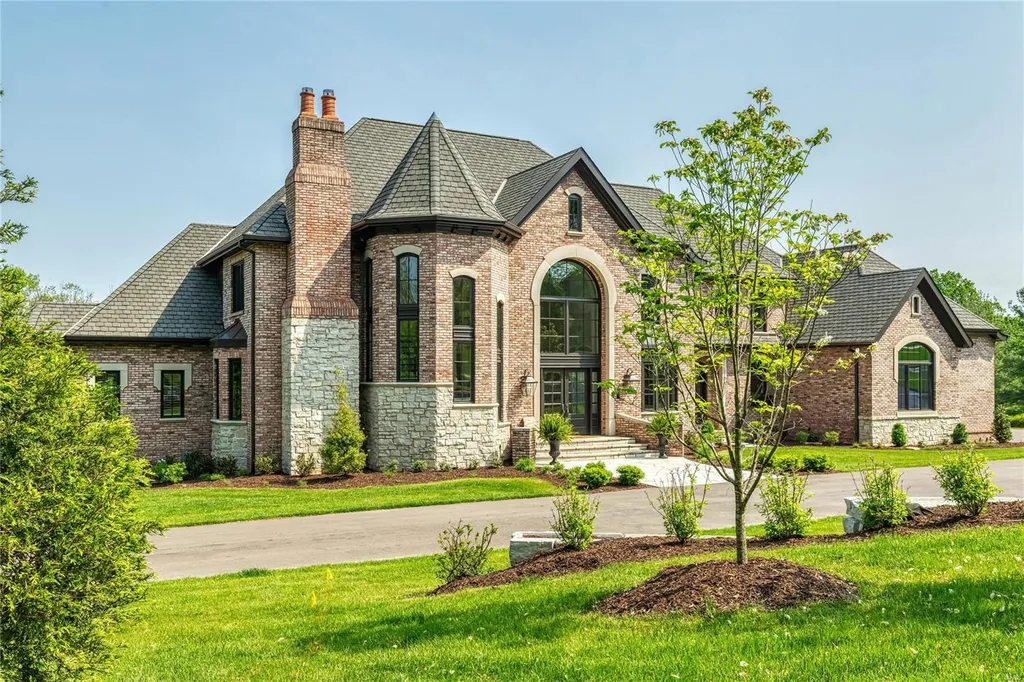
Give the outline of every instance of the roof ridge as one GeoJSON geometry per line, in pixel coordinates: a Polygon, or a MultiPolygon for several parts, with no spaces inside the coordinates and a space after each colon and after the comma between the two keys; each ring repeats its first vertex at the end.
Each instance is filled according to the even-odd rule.
{"type": "Polygon", "coordinates": [[[408,172],[412,161],[422,146],[424,139],[429,142],[429,131],[427,125],[422,125],[416,137],[388,179],[384,184],[377,196],[365,213],[363,218],[387,211],[395,197],[394,189],[401,184],[408,172]],[[378,206],[376,202],[383,197],[383,203],[378,206]]]}
{"type": "Polygon", "coordinates": [[[162,255],[181,240],[186,234],[199,225],[189,224],[118,287],[67,330],[63,332],[65,336],[79,330],[100,312],[122,292],[158,261],[162,255]]]}
{"type": "Polygon", "coordinates": [[[572,155],[578,151],[583,149],[582,147],[578,147],[557,156],[553,156],[546,160],[517,172],[507,177],[506,180],[514,178],[527,172],[533,171],[541,167],[572,155]]]}
{"type": "MultiPolygon", "coordinates": [[[[483,137],[512,140],[529,144],[535,147],[539,150],[545,153],[549,153],[534,142],[528,139],[504,135],[498,135],[458,129],[448,129],[452,132],[483,137]]],[[[354,131],[361,121],[369,120],[408,126],[412,127],[423,128],[422,124],[370,116],[364,116],[359,119],[348,132],[354,131]]]]}
{"type": "Polygon", "coordinates": [[[659,188],[648,185],[642,185],[630,183],[614,182],[608,183],[614,186],[631,187],[641,189],[645,189],[655,191],[662,191],[659,188]]]}
{"type": "MultiPolygon", "coordinates": [[[[482,212],[491,216],[501,218],[501,214],[487,197],[454,141],[443,124],[439,119],[435,119],[440,132],[440,136],[447,146],[464,179],[469,187],[478,207],[482,212]]],[[[431,179],[431,186],[433,189],[433,179],[431,179]]]]}

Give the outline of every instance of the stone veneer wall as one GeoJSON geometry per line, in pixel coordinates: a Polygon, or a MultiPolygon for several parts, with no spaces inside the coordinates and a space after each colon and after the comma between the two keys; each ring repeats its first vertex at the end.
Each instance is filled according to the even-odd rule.
{"type": "Polygon", "coordinates": [[[866,440],[873,444],[891,445],[891,431],[894,424],[898,422],[903,424],[906,432],[908,446],[920,443],[929,444],[936,444],[949,439],[956,424],[960,421],[960,417],[926,416],[922,417],[908,416],[902,416],[898,418],[883,418],[879,419],[865,418],[860,418],[861,439],[866,440]]]}
{"type": "Polygon", "coordinates": [[[451,383],[407,383],[375,382],[362,384],[362,400],[369,468],[380,470],[395,461],[401,470],[410,469],[415,461],[422,460],[431,469],[443,463],[456,468],[465,468],[475,461],[476,465],[492,465],[502,456],[507,438],[507,427],[501,429],[497,423],[496,404],[453,404],[451,383]]]}
{"type": "Polygon", "coordinates": [[[300,456],[311,455],[319,459],[319,452],[326,429],[337,410],[336,392],[341,381],[347,386],[349,402],[358,413],[359,407],[359,320],[331,319],[307,319],[285,318],[282,323],[284,329],[282,354],[283,364],[282,388],[283,424],[282,471],[293,474],[296,470],[296,462],[300,456]]]}
{"type": "Polygon", "coordinates": [[[246,472],[248,465],[248,444],[249,428],[247,422],[212,420],[211,454],[215,457],[231,457],[237,462],[239,471],[246,472]]]}

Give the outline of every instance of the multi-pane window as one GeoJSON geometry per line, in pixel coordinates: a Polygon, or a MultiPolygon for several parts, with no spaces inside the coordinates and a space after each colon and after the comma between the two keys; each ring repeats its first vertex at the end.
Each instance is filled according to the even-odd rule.
{"type": "Polygon", "coordinates": [[[220,359],[214,359],[214,398],[215,396],[214,407],[215,419],[219,420],[221,417],[221,394],[220,390],[221,386],[220,373],[220,359]]]}
{"type": "Polygon", "coordinates": [[[232,313],[240,312],[244,310],[244,261],[238,261],[231,266],[231,298],[232,304],[231,309],[232,313]]]}
{"type": "Polygon", "coordinates": [[[598,288],[593,278],[582,265],[573,261],[560,261],[551,267],[542,284],[541,297],[541,353],[572,354],[599,354],[599,329],[600,321],[598,288]]]}
{"type": "Polygon", "coordinates": [[[928,347],[919,343],[912,343],[903,347],[898,353],[898,410],[934,410],[934,355],[928,347]]]}
{"type": "Polygon", "coordinates": [[[229,420],[238,421],[242,420],[242,362],[241,358],[229,358],[228,363],[228,380],[229,385],[228,396],[228,408],[229,420]]]}
{"type": "Polygon", "coordinates": [[[184,394],[185,372],[181,370],[161,370],[161,399],[160,404],[161,418],[181,418],[185,417],[184,394]]]}
{"type": "Polygon", "coordinates": [[[569,196],[568,201],[568,230],[572,232],[581,232],[583,228],[582,223],[582,198],[578,195],[574,194],[569,196]]]}
{"type": "Polygon", "coordinates": [[[365,263],[365,282],[364,291],[365,323],[365,337],[366,341],[365,350],[366,365],[365,381],[373,381],[373,290],[372,286],[373,270],[373,261],[368,259],[365,263]]]}
{"type": "Polygon", "coordinates": [[[768,311],[766,307],[762,305],[755,305],[752,309],[752,318],[751,323],[754,331],[761,332],[768,332],[768,311]]]}
{"type": "Polygon", "coordinates": [[[419,381],[419,337],[418,256],[414,254],[404,254],[397,257],[397,377],[398,381],[419,381]]]}
{"type": "Polygon", "coordinates": [[[649,412],[672,409],[674,405],[678,402],[675,375],[671,368],[652,361],[643,361],[642,387],[643,391],[643,410],[649,412]]]}
{"type": "Polygon", "coordinates": [[[496,379],[498,411],[498,420],[503,422],[504,418],[503,376],[504,358],[504,304],[499,301],[496,306],[496,333],[497,337],[496,344],[496,379]]]}
{"type": "Polygon", "coordinates": [[[121,381],[121,371],[117,370],[104,370],[99,372],[96,381],[101,384],[108,386],[115,399],[120,403],[121,381]]]}
{"type": "Polygon", "coordinates": [[[474,332],[475,312],[474,279],[464,276],[460,276],[453,279],[453,367],[454,401],[459,402],[472,402],[474,387],[474,332]]]}

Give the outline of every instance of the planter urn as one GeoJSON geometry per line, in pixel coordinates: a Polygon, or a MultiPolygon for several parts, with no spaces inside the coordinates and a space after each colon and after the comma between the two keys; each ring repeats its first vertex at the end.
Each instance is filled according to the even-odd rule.
{"type": "Polygon", "coordinates": [[[557,460],[560,455],[560,440],[556,439],[549,440],[551,464],[555,464],[557,460]]]}
{"type": "Polygon", "coordinates": [[[668,438],[662,434],[658,434],[658,442],[659,458],[663,459],[668,458],[668,438]]]}

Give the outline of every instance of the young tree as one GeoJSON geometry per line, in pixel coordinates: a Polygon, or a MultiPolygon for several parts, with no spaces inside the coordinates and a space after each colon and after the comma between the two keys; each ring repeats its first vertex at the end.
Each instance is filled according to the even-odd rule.
{"type": "MultiPolygon", "coordinates": [[[[640,314],[625,321],[622,338],[640,360],[650,364],[661,383],[658,390],[678,395],[678,402],[656,401],[660,412],[679,412],[682,426],[675,437],[683,441],[683,430],[689,430],[710,465],[734,488],[737,563],[746,563],[745,510],[798,405],[793,403],[792,390],[802,373],[827,371],[849,366],[852,356],[825,369],[811,364],[828,340],[815,326],[826,312],[831,290],[847,274],[861,265],[869,250],[881,243],[886,235],[865,236],[845,228],[848,216],[788,208],[786,201],[793,183],[804,173],[810,152],[830,139],[826,128],[803,140],[791,135],[766,89],[750,93],[754,101],[731,121],[719,120],[699,128],[699,136],[679,139],[677,123],[668,120],[655,127],[677,165],[664,174],[669,184],[657,204],[665,218],[664,234],[625,233],[632,249],[622,257],[632,275],[625,288],[637,299],[640,314]],[[708,419],[719,433],[699,427],[708,419]],[[672,182],[682,183],[679,193],[670,193],[672,182]],[[714,448],[718,439],[724,439],[723,449],[714,448]],[[707,386],[707,399],[697,385],[707,386]]],[[[663,179],[652,175],[655,185],[663,179]]]]}
{"type": "MultiPolygon", "coordinates": [[[[135,491],[147,482],[144,462],[134,457],[135,442],[128,419],[111,415],[109,388],[88,383],[97,370],[82,354],[67,347],[58,334],[29,325],[25,292],[31,280],[21,269],[0,260],[0,680],[66,680],[82,678],[101,666],[111,653],[106,635],[128,615],[127,607],[142,597],[147,572],[144,556],[149,546],[145,535],[155,527],[137,516],[135,491]]],[[[3,201],[29,201],[34,193],[34,182],[19,181],[5,168],[3,201]]],[[[24,235],[24,225],[3,223],[0,248],[24,235]]]]}
{"type": "Polygon", "coordinates": [[[36,303],[45,302],[87,303],[93,301],[93,293],[72,282],[64,282],[59,285],[41,285],[38,275],[27,273],[28,281],[25,291],[27,302],[30,306],[36,303]]]}

